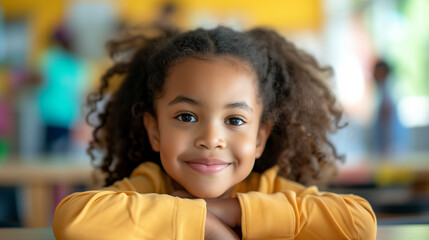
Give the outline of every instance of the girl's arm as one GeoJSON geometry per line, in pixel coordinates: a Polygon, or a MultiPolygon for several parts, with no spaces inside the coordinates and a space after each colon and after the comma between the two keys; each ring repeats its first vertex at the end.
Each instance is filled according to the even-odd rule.
{"type": "Polygon", "coordinates": [[[227,224],[232,227],[241,226],[241,231],[244,239],[376,239],[376,218],[369,203],[363,198],[353,195],[343,195],[318,191],[317,187],[306,187],[302,185],[277,176],[277,169],[273,168],[260,175],[255,173],[245,182],[236,187],[237,199],[213,199],[207,200],[207,210],[227,224]],[[235,203],[238,198],[239,204],[235,203]]]}
{"type": "Polygon", "coordinates": [[[376,218],[369,203],[364,199],[354,195],[342,195],[331,193],[323,193],[318,191],[316,187],[305,188],[297,184],[283,180],[278,187],[285,189],[296,189],[269,194],[270,193],[253,192],[238,194],[242,213],[242,220],[241,225],[242,229],[243,239],[251,238],[260,239],[270,238],[275,239],[375,239],[376,235],[376,218]],[[295,185],[293,187],[285,185],[295,185]]]}
{"type": "Polygon", "coordinates": [[[207,211],[213,214],[223,222],[231,227],[241,226],[243,239],[364,239],[375,239],[376,229],[376,219],[368,202],[361,198],[353,195],[339,195],[331,193],[319,193],[315,187],[311,187],[298,196],[292,191],[288,191],[271,194],[256,192],[244,193],[238,194],[239,204],[237,198],[207,200],[207,211]]]}
{"type": "Polygon", "coordinates": [[[86,192],[73,194],[64,199],[57,207],[54,218],[53,227],[54,234],[57,239],[204,239],[204,228],[206,213],[205,201],[196,199],[184,199],[163,194],[141,194],[131,191],[118,192],[112,191],[90,191],[86,192]]]}
{"type": "Polygon", "coordinates": [[[139,166],[130,177],[117,182],[113,185],[98,191],[75,193],[65,198],[57,207],[54,218],[53,227],[54,233],[57,239],[203,239],[206,215],[206,204],[204,200],[198,199],[185,199],[165,194],[155,194],[159,193],[170,193],[173,189],[159,167],[152,163],[148,162],[139,166]]]}

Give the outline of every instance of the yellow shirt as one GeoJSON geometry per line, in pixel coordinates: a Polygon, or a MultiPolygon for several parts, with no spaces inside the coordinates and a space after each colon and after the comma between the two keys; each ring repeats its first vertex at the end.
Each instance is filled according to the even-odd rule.
{"type": "MultiPolygon", "coordinates": [[[[137,167],[129,177],[115,183],[111,186],[98,191],[90,191],[72,194],[64,199],[57,207],[54,218],[53,228],[56,239],[182,239],[186,240],[199,239],[204,239],[206,204],[203,199],[184,199],[168,195],[173,189],[171,179],[155,164],[151,162],[146,162],[137,167]]],[[[242,239],[376,239],[376,219],[371,207],[367,201],[355,195],[342,195],[318,191],[317,187],[305,187],[299,184],[277,176],[278,167],[274,167],[261,174],[252,172],[249,177],[234,188],[233,196],[238,198],[242,212],[242,239]]]]}

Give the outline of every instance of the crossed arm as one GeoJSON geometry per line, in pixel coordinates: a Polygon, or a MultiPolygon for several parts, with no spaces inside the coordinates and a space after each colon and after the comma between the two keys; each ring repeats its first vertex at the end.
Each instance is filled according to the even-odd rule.
{"type": "Polygon", "coordinates": [[[206,200],[175,197],[164,194],[141,194],[134,192],[92,191],[93,192],[76,193],[63,200],[57,208],[54,219],[54,232],[57,239],[116,239],[120,238],[133,239],[238,239],[238,234],[232,230],[240,225],[244,239],[375,239],[376,225],[374,216],[367,202],[362,199],[353,197],[344,197],[333,194],[326,196],[308,196],[302,199],[294,199],[292,194],[276,193],[278,194],[250,193],[242,194],[239,199],[222,199],[206,200]]]}
{"type": "Polygon", "coordinates": [[[241,234],[244,239],[375,239],[376,227],[376,221],[375,216],[368,202],[361,198],[353,195],[339,195],[331,193],[321,193],[314,187],[307,188],[287,181],[264,181],[266,192],[255,192],[237,193],[237,198],[215,199],[194,199],[185,192],[173,192],[168,194],[145,193],[137,186],[156,186],[152,189],[145,189],[151,192],[163,192],[162,188],[157,188],[163,184],[153,184],[152,180],[146,182],[136,179],[125,179],[111,188],[100,191],[91,191],[73,194],[64,199],[58,206],[54,218],[54,232],[57,239],[120,239],[238,239],[239,235],[234,230],[241,234]]]}

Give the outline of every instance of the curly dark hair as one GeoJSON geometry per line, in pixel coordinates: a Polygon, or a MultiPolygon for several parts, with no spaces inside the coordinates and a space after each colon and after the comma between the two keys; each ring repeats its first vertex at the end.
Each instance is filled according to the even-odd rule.
{"type": "Polygon", "coordinates": [[[148,112],[155,116],[154,102],[162,91],[167,71],[185,57],[231,56],[250,64],[257,76],[260,96],[263,102],[262,122],[270,121],[273,125],[273,130],[267,141],[266,147],[262,155],[255,163],[253,171],[261,172],[277,164],[280,168],[279,175],[304,184],[320,178],[322,172],[342,157],[338,155],[334,146],[328,138],[328,134],[338,129],[342,113],[327,83],[332,75],[332,68],[320,66],[312,56],[298,49],[291,43],[274,31],[266,28],[257,28],[242,32],[223,27],[218,27],[210,30],[200,29],[184,32],[174,29],[147,28],[137,33],[125,35],[118,40],[110,41],[107,46],[111,57],[116,63],[102,76],[102,83],[97,92],[90,94],[87,101],[90,108],[87,118],[88,123],[94,127],[93,134],[88,150],[93,162],[106,176],[105,185],[111,185],[116,181],[129,176],[136,167],[146,161],[154,162],[162,168],[159,153],[152,151],[143,122],[143,113],[148,112]],[[111,90],[114,80],[121,81],[117,89],[111,90]],[[101,153],[101,162],[97,162],[95,153],[101,153]]]}

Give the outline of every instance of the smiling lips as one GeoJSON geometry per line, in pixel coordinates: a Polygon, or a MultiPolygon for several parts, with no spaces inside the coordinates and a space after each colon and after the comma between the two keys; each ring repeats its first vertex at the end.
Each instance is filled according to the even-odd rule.
{"type": "Polygon", "coordinates": [[[186,164],[196,171],[203,174],[214,174],[220,172],[229,166],[230,164],[217,159],[209,159],[203,158],[201,159],[196,159],[192,161],[186,162],[186,164]]]}

